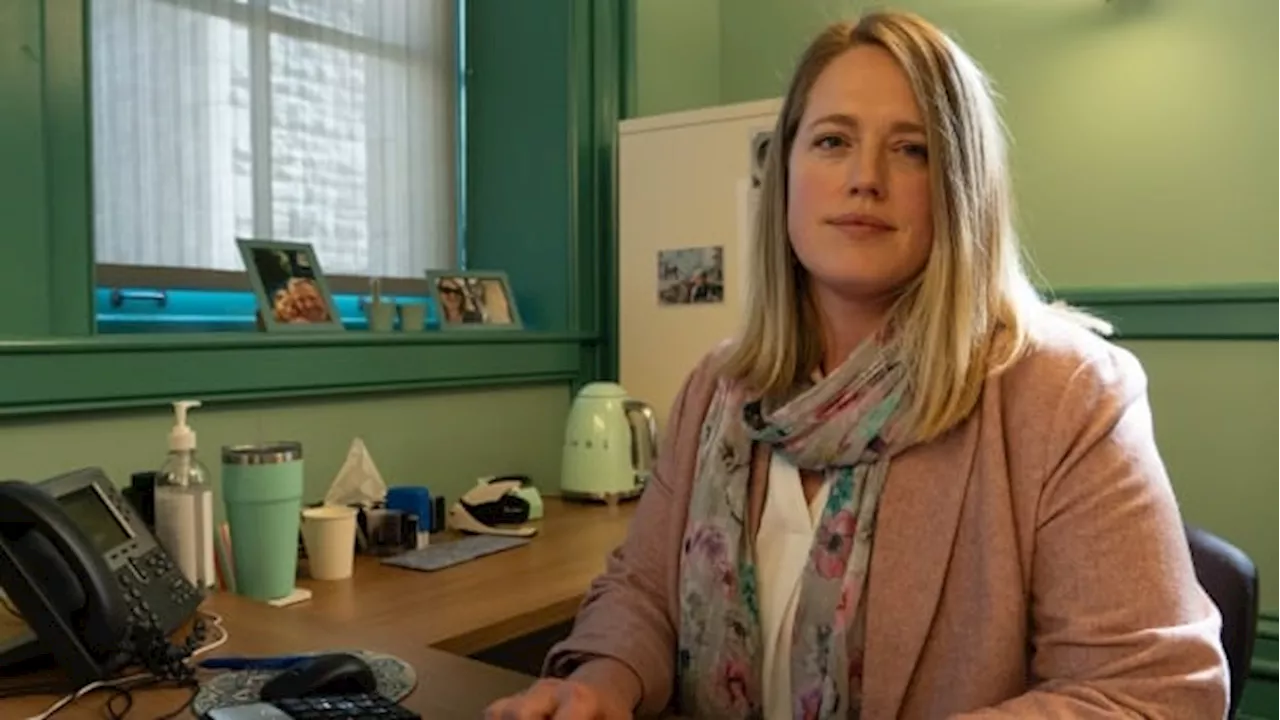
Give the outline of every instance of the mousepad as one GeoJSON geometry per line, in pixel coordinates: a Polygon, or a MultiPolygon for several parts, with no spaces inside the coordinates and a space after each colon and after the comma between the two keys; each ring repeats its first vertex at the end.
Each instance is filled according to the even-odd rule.
{"type": "MultiPolygon", "coordinates": [[[[261,688],[281,670],[238,670],[234,671],[223,671],[210,677],[202,677],[200,689],[190,709],[197,718],[214,709],[258,701],[261,688]]],[[[416,685],[416,674],[411,665],[393,656],[364,650],[334,649],[315,654],[323,654],[343,652],[358,656],[370,666],[376,679],[378,694],[398,703],[409,695],[416,685]]]]}

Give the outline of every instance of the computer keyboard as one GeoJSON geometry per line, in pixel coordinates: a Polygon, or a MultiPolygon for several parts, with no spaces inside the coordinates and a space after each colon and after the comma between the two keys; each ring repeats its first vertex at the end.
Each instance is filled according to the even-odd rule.
{"type": "Polygon", "coordinates": [[[319,696],[304,698],[274,700],[270,702],[295,720],[422,720],[420,715],[376,693],[351,695],[319,696]]]}
{"type": "Polygon", "coordinates": [[[529,544],[529,538],[518,537],[483,535],[470,535],[457,540],[435,543],[420,549],[408,551],[399,555],[383,559],[381,563],[415,570],[430,571],[442,569],[488,555],[529,544]]]}

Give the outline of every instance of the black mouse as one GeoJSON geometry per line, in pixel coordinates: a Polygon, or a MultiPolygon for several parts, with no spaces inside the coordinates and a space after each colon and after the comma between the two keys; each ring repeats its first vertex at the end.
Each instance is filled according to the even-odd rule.
{"type": "Polygon", "coordinates": [[[334,653],[316,656],[282,672],[268,681],[260,691],[260,699],[267,701],[325,695],[343,695],[372,693],[376,691],[376,679],[370,666],[362,659],[354,655],[343,653],[334,653]]]}

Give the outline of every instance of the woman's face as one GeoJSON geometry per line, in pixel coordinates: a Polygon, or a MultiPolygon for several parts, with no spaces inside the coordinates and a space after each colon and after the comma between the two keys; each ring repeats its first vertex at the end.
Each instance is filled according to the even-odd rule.
{"type": "Polygon", "coordinates": [[[861,45],[844,52],[826,67],[812,88],[789,156],[788,227],[791,246],[812,280],[814,290],[857,300],[880,299],[902,287],[924,268],[932,245],[931,197],[925,127],[905,73],[886,49],[861,45]]]}
{"type": "Polygon", "coordinates": [[[456,310],[461,308],[462,304],[462,296],[459,288],[451,284],[441,284],[439,290],[441,298],[450,309],[456,310]]]}

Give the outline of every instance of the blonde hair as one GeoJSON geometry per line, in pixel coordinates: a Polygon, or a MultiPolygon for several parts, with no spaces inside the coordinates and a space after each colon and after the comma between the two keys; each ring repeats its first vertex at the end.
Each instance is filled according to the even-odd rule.
{"type": "Polygon", "coordinates": [[[1045,311],[1064,315],[1102,332],[1110,332],[1106,323],[1060,304],[1046,305],[1026,275],[1014,226],[1004,130],[988,80],[976,63],[943,32],[913,13],[882,11],[863,15],[856,24],[840,23],[828,27],[811,42],[798,63],[769,143],[756,218],[749,293],[743,329],[722,360],[721,371],[766,397],[783,395],[819,368],[824,355],[817,313],[807,289],[808,276],[791,247],[787,227],[787,163],[810,92],[819,75],[833,59],[855,46],[873,45],[886,49],[906,72],[927,127],[934,239],[925,269],[902,290],[889,317],[903,346],[911,400],[906,414],[916,440],[935,438],[963,420],[974,408],[986,378],[1009,367],[1023,355],[1030,342],[1028,326],[1033,315],[1045,311]]]}

